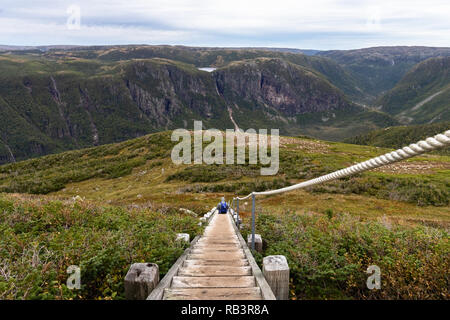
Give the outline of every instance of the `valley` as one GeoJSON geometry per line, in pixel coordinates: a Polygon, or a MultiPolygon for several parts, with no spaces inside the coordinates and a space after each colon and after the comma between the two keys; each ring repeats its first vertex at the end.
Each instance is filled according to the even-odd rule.
{"type": "Polygon", "coordinates": [[[339,141],[377,129],[398,125],[406,121],[410,123],[442,122],[447,120],[448,57],[450,53],[448,48],[402,47],[383,47],[344,51],[323,51],[303,53],[296,51],[255,48],[213,48],[170,46],[115,46],[69,47],[14,49],[6,47],[0,53],[0,164],[63,151],[122,141],[154,132],[186,127],[189,121],[202,120],[208,128],[226,129],[238,126],[244,130],[252,127],[279,128],[281,133],[287,135],[303,134],[322,139],[339,141]]]}
{"type": "MultiPolygon", "coordinates": [[[[123,279],[132,262],[156,262],[163,276],[188,245],[175,240],[177,232],[188,233],[191,239],[205,230],[198,219],[223,197],[230,201],[234,196],[284,187],[323,175],[448,130],[449,48],[383,47],[354,50],[301,52],[287,49],[247,48],[214,48],[171,46],[77,46],[13,50],[4,46],[0,59],[0,299],[124,299],[123,279]],[[262,164],[174,164],[170,154],[176,143],[171,140],[172,131],[181,127],[190,131],[195,120],[202,120],[204,129],[280,128],[279,170],[275,176],[261,176],[262,164]],[[84,286],[78,291],[69,290],[65,284],[67,266],[80,264],[84,286]]],[[[256,205],[256,229],[264,240],[263,253],[253,252],[260,267],[264,256],[282,253],[291,267],[289,299],[448,299],[450,208],[450,155],[448,147],[380,168],[289,193],[258,198],[256,205]],[[365,285],[367,266],[374,264],[383,269],[382,290],[368,291],[365,285]]],[[[250,199],[240,203],[244,239],[250,233],[251,203],[250,199]]]]}

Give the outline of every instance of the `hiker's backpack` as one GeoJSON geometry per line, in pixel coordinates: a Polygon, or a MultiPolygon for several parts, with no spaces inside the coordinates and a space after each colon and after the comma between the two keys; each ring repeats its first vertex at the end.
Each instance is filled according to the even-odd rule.
{"type": "Polygon", "coordinates": [[[227,202],[221,202],[220,207],[220,212],[222,213],[226,213],[228,208],[227,204],[225,203],[227,202]]]}

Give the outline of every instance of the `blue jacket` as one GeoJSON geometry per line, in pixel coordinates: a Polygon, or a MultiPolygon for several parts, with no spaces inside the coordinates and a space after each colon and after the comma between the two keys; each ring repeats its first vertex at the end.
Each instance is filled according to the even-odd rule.
{"type": "Polygon", "coordinates": [[[222,201],[218,204],[217,209],[218,209],[220,213],[226,213],[227,212],[229,207],[228,208],[228,204],[224,201],[222,201]],[[226,211],[224,212],[221,210],[222,206],[222,203],[226,204],[225,205],[226,211]]]}

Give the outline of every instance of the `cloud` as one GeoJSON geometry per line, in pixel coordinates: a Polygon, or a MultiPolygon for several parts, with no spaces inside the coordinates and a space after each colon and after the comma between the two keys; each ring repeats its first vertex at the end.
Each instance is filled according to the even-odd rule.
{"type": "Polygon", "coordinates": [[[448,37],[450,26],[450,2],[441,0],[425,1],[406,0],[392,1],[315,0],[311,1],[285,0],[246,0],[210,1],[202,0],[107,0],[52,1],[46,0],[25,1],[21,0],[3,0],[0,6],[0,43],[21,45],[54,44],[127,44],[134,43],[227,46],[275,46],[326,49],[362,47],[368,45],[418,45],[449,46],[448,37]],[[81,11],[81,26],[79,30],[68,30],[66,23],[69,16],[66,9],[77,5],[81,11]]]}

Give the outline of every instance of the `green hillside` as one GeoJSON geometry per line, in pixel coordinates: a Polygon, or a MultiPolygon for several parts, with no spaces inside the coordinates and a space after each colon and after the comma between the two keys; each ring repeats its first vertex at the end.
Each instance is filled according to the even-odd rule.
{"type": "MultiPolygon", "coordinates": [[[[439,123],[423,125],[417,125],[393,127],[377,130],[361,135],[346,139],[345,142],[362,145],[366,145],[389,148],[393,148],[397,149],[409,144],[416,142],[446,131],[450,129],[450,122],[442,122],[444,123],[439,123]]],[[[448,147],[444,149],[435,151],[437,153],[450,155],[448,147]]]]}
{"type": "Polygon", "coordinates": [[[340,50],[324,51],[317,53],[317,55],[330,58],[338,63],[342,66],[355,78],[360,89],[367,94],[366,103],[372,103],[378,97],[395,86],[410,69],[416,64],[429,58],[441,56],[450,56],[450,48],[438,48],[413,46],[409,47],[403,46],[393,46],[391,47],[378,47],[350,50],[340,50]]]}
{"type": "Polygon", "coordinates": [[[193,65],[197,67],[224,67],[232,62],[265,57],[281,59],[306,68],[313,72],[319,73],[324,76],[332,83],[350,96],[356,98],[361,97],[364,93],[355,87],[355,79],[344,69],[338,64],[331,59],[323,57],[306,55],[301,53],[281,52],[272,50],[253,48],[237,48],[233,49],[217,48],[211,48],[176,46],[115,46],[113,47],[84,47],[78,48],[69,52],[63,51],[50,51],[47,56],[54,57],[58,57],[67,55],[84,58],[91,59],[95,58],[103,61],[114,61],[134,59],[163,58],[179,61],[193,65]]]}
{"type": "MultiPolygon", "coordinates": [[[[158,201],[163,201],[159,198],[158,191],[177,192],[179,187],[187,193],[210,192],[229,192],[248,193],[255,189],[258,191],[286,185],[333,171],[380,154],[389,150],[376,147],[360,146],[302,138],[281,137],[280,160],[280,169],[276,176],[259,176],[260,165],[174,165],[170,158],[171,150],[176,143],[170,140],[171,132],[162,132],[119,143],[67,152],[0,166],[0,192],[47,194],[54,192],[72,196],[81,195],[93,199],[109,199],[113,201],[144,201],[146,195],[158,201]],[[135,199],[140,192],[143,198],[135,199]],[[96,191],[96,184],[100,185],[96,191]]],[[[377,197],[381,199],[398,199],[418,205],[448,205],[450,197],[448,193],[449,167],[448,157],[435,155],[426,155],[403,162],[406,169],[393,170],[389,169],[365,173],[339,182],[333,182],[310,191],[314,192],[331,192],[341,194],[351,193],[377,197]],[[409,165],[417,169],[407,170],[409,165]]]]}
{"type": "Polygon", "coordinates": [[[439,58],[432,58],[418,64],[407,73],[395,87],[379,99],[376,103],[383,111],[395,116],[404,123],[412,123],[416,124],[446,121],[450,121],[450,57],[441,57],[439,58]]]}
{"type": "MultiPolygon", "coordinates": [[[[182,252],[184,245],[174,240],[176,232],[188,232],[192,237],[203,232],[197,220],[224,195],[228,200],[235,195],[281,187],[319,176],[389,151],[384,148],[322,141],[309,138],[280,137],[280,170],[276,176],[259,176],[260,165],[174,165],[170,158],[172,147],[171,132],[161,132],[119,143],[66,152],[0,166],[0,255],[3,270],[8,270],[10,277],[0,279],[0,299],[124,299],[123,279],[131,262],[153,262],[158,264],[162,276],[182,252]],[[66,268],[73,263],[82,267],[82,288],[78,292],[66,288],[66,268]],[[195,213],[189,214],[179,208],[189,209],[195,213]]],[[[263,254],[254,253],[259,264],[263,256],[280,253],[287,257],[291,271],[290,299],[449,299],[446,277],[448,266],[450,214],[449,206],[450,164],[449,157],[428,154],[387,167],[303,190],[257,199],[257,232],[261,234],[266,243],[263,254]],[[370,291],[365,286],[367,265],[379,265],[383,271],[382,290],[370,291]]],[[[249,233],[251,202],[241,201],[240,206],[244,237],[249,233]]]]}
{"type": "Polygon", "coordinates": [[[365,115],[365,110],[352,104],[339,87],[352,88],[352,84],[341,79],[346,73],[329,59],[259,50],[211,50],[201,51],[162,47],[94,49],[87,50],[53,51],[46,53],[22,52],[0,55],[0,164],[52,153],[121,141],[158,131],[192,126],[193,120],[202,120],[206,128],[234,128],[231,115],[241,128],[279,128],[282,133],[293,135],[301,133],[334,140],[350,136],[352,132],[364,132],[366,127],[374,129],[397,123],[386,114],[382,122],[365,115]],[[198,70],[194,65],[202,65],[206,55],[227,57],[223,67],[211,73],[198,70]],[[324,124],[323,118],[331,118],[326,124],[334,133],[328,134],[328,130],[316,130],[315,126],[324,124]],[[279,56],[284,58],[260,58],[231,62],[237,59],[265,55],[279,56]],[[152,57],[158,55],[180,59],[184,62],[152,57]],[[352,121],[356,118],[366,117],[364,125],[352,121]],[[355,117],[345,120],[350,111],[355,117]],[[333,124],[334,117],[341,119],[333,124]],[[251,78],[245,75],[252,72],[251,78]]]}
{"type": "Polygon", "coordinates": [[[233,128],[277,128],[285,135],[307,135],[321,139],[338,141],[374,130],[404,123],[423,123],[448,121],[448,57],[448,48],[408,47],[384,47],[355,50],[320,52],[313,56],[298,53],[272,50],[240,48],[233,49],[172,46],[131,46],[56,47],[41,50],[6,51],[0,54],[0,163],[7,163],[44,155],[122,141],[155,132],[180,128],[192,128],[193,120],[202,120],[205,127],[222,129],[233,128]],[[364,106],[384,91],[393,89],[377,101],[378,108],[364,106]],[[211,73],[199,70],[199,66],[218,68],[211,73]],[[413,68],[416,63],[437,56],[419,64],[413,68]],[[401,81],[396,83],[412,68],[401,81]]]}

